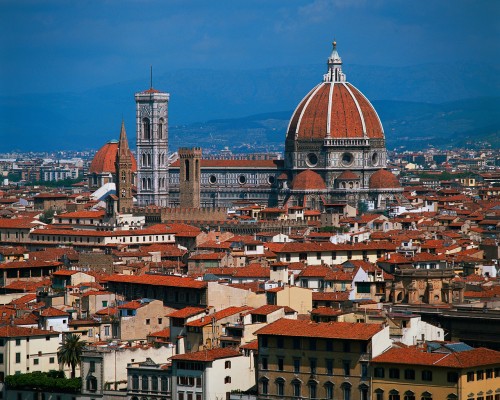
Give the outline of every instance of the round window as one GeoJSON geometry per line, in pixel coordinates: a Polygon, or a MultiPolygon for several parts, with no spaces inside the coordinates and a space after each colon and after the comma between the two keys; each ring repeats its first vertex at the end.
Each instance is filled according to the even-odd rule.
{"type": "Polygon", "coordinates": [[[273,184],[275,183],[275,177],[271,175],[268,177],[268,183],[272,185],[273,184]]]}
{"type": "Polygon", "coordinates": [[[313,167],[317,165],[318,161],[318,159],[317,155],[313,153],[309,153],[307,156],[307,164],[309,167],[313,167]]]}
{"type": "Polygon", "coordinates": [[[378,164],[379,158],[378,153],[373,153],[371,159],[372,165],[376,166],[378,164]]]}
{"type": "Polygon", "coordinates": [[[342,158],[342,164],[346,166],[348,166],[352,164],[354,160],[353,154],[345,152],[347,153],[343,153],[342,158]]]}
{"type": "Polygon", "coordinates": [[[215,184],[217,181],[217,179],[215,175],[211,175],[209,178],[209,183],[211,184],[215,184]]]}
{"type": "Polygon", "coordinates": [[[240,175],[238,178],[239,185],[240,183],[241,185],[246,183],[246,177],[244,175],[240,175]]]}

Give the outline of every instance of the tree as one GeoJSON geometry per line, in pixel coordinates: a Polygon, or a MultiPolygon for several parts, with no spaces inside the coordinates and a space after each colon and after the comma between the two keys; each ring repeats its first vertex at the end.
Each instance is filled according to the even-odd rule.
{"type": "Polygon", "coordinates": [[[59,347],[57,355],[58,355],[58,362],[64,365],[67,365],[71,367],[71,378],[75,378],[75,372],[76,366],[80,364],[83,349],[87,342],[80,340],[80,336],[75,334],[69,334],[64,337],[62,345],[59,347]]]}

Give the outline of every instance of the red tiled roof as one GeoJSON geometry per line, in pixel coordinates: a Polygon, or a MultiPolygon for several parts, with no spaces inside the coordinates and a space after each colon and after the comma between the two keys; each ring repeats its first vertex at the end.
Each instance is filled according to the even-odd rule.
{"type": "Polygon", "coordinates": [[[56,219],[57,218],[62,218],[66,219],[71,218],[101,218],[105,216],[105,211],[103,210],[98,210],[96,211],[78,211],[65,213],[57,215],[56,219]]]}
{"type": "Polygon", "coordinates": [[[335,179],[338,180],[355,180],[359,179],[359,176],[353,172],[349,170],[345,170],[335,179]]]}
{"type": "Polygon", "coordinates": [[[253,315],[267,315],[272,313],[280,309],[285,309],[285,312],[293,312],[296,310],[290,309],[292,308],[285,306],[269,305],[265,305],[250,311],[249,313],[253,315]]]}
{"type": "Polygon", "coordinates": [[[194,307],[189,306],[173,312],[167,315],[167,317],[172,318],[186,318],[200,314],[204,312],[205,310],[204,308],[194,307]]]}
{"type": "MultiPolygon", "coordinates": [[[[116,173],[116,164],[115,164],[118,152],[118,142],[114,141],[111,141],[102,146],[100,150],[95,154],[89,168],[89,173],[94,173],[99,174],[105,172],[112,173],[116,173]]],[[[130,156],[132,161],[132,172],[137,172],[137,164],[133,154],[129,149],[130,156]]]]}
{"type": "Polygon", "coordinates": [[[375,324],[353,323],[341,322],[315,323],[310,321],[298,320],[294,320],[282,318],[256,331],[255,334],[260,335],[276,335],[302,337],[309,337],[358,340],[368,340],[383,329],[381,325],[375,324]]]}
{"type": "Polygon", "coordinates": [[[53,307],[49,307],[44,309],[40,312],[40,316],[45,317],[64,317],[69,316],[69,313],[66,312],[53,307]]]}
{"type": "Polygon", "coordinates": [[[170,337],[170,330],[169,328],[165,328],[165,329],[155,332],[148,334],[148,337],[153,337],[158,338],[169,339],[170,337]]]}
{"type": "Polygon", "coordinates": [[[177,355],[171,357],[170,360],[188,361],[211,362],[218,359],[237,357],[242,355],[238,351],[231,348],[214,348],[216,349],[204,350],[196,352],[177,355]]]}
{"type": "Polygon", "coordinates": [[[158,286],[177,287],[201,289],[206,287],[208,283],[201,281],[197,281],[191,278],[174,276],[143,275],[139,276],[127,275],[112,275],[107,278],[107,282],[137,284],[158,286]]]}
{"type": "Polygon", "coordinates": [[[8,325],[0,327],[0,337],[8,338],[17,337],[47,336],[45,335],[58,336],[59,332],[40,329],[34,328],[29,328],[13,326],[8,325]]]}
{"type": "Polygon", "coordinates": [[[240,307],[235,306],[231,306],[222,310],[190,322],[186,323],[186,326],[201,327],[208,325],[212,323],[212,321],[217,321],[251,309],[251,307],[244,306],[240,307]]]}
{"type": "Polygon", "coordinates": [[[451,368],[469,368],[487,365],[500,364],[500,352],[484,348],[476,348],[471,350],[451,353],[448,354],[427,352],[422,349],[412,348],[400,348],[392,347],[384,353],[372,359],[372,363],[408,364],[413,365],[420,365],[451,368]]]}

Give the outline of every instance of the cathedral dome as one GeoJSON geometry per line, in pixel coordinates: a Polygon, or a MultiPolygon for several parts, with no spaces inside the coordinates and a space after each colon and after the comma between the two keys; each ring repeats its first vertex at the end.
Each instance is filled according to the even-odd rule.
{"type": "Polygon", "coordinates": [[[371,176],[369,180],[369,189],[382,189],[397,188],[401,187],[398,179],[393,173],[389,171],[384,169],[380,169],[371,176]]]}
{"type": "Polygon", "coordinates": [[[292,183],[292,190],[322,190],[326,189],[326,185],[322,177],[317,173],[309,169],[306,169],[298,174],[294,179],[292,183]]]}
{"type": "MultiPolygon", "coordinates": [[[[115,162],[117,157],[118,151],[118,141],[112,140],[105,144],[95,155],[90,165],[89,169],[89,173],[101,174],[102,173],[116,173],[116,169],[115,162]]],[[[137,166],[136,161],[132,153],[130,152],[131,157],[132,161],[132,172],[137,172],[137,166]]]]}
{"type": "Polygon", "coordinates": [[[381,122],[374,108],[365,96],[355,87],[347,82],[341,68],[342,61],[336,50],[336,44],[334,41],[332,53],[328,60],[328,72],[324,76],[323,82],[314,87],[303,99],[296,108],[291,118],[287,132],[287,141],[304,140],[343,139],[359,138],[370,139],[384,139],[384,134],[381,122]]]}

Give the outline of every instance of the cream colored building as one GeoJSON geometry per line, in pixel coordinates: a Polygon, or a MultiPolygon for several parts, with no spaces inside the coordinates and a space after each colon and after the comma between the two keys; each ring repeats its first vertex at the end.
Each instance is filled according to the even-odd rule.
{"type": "Polygon", "coordinates": [[[32,328],[26,328],[8,325],[0,328],[0,378],[1,382],[5,376],[36,371],[47,372],[53,369],[59,369],[57,357],[57,352],[59,345],[59,332],[32,328]]]}

